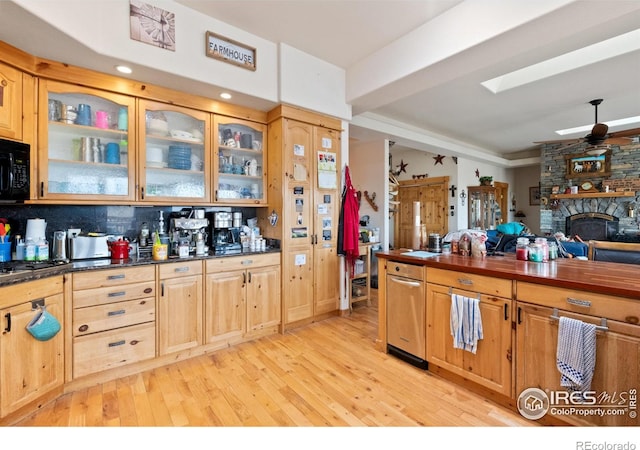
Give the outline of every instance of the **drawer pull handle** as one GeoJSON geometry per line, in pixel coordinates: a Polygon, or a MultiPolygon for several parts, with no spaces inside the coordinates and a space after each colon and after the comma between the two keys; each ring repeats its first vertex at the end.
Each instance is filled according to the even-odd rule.
{"type": "Polygon", "coordinates": [[[109,347],[114,347],[122,345],[123,345],[127,342],[124,340],[120,340],[122,341],[119,341],[111,343],[108,344],[109,347]]]}
{"type": "Polygon", "coordinates": [[[130,343],[130,345],[135,345],[139,343],[139,341],[137,340],[132,340],[130,343]]]}
{"type": "MultiPolygon", "coordinates": [[[[601,318],[601,325],[597,325],[595,326],[596,330],[604,331],[608,331],[607,319],[605,318],[601,318]]],[[[552,316],[551,314],[550,319],[559,321],[560,319],[559,312],[557,308],[554,308],[553,311],[552,316]]]]}
{"type": "Polygon", "coordinates": [[[391,281],[401,284],[410,286],[415,287],[420,287],[421,285],[421,283],[416,281],[407,281],[393,277],[390,277],[391,281]]]}
{"type": "Polygon", "coordinates": [[[591,307],[591,301],[585,300],[576,299],[568,297],[567,299],[567,303],[577,306],[585,307],[587,308],[591,307]]]}
{"type": "Polygon", "coordinates": [[[191,269],[188,267],[180,267],[173,270],[177,273],[182,273],[187,272],[191,269]]]}
{"type": "Polygon", "coordinates": [[[144,288],[144,293],[149,294],[149,293],[153,292],[153,288],[149,287],[145,289],[144,288]]]}
{"type": "Polygon", "coordinates": [[[6,312],[5,317],[7,321],[7,325],[5,328],[5,332],[7,332],[7,333],[11,331],[11,313],[7,313],[6,312]]]}
{"type": "Polygon", "coordinates": [[[85,324],[81,326],[80,325],[79,330],[81,332],[86,332],[89,328],[89,326],[85,324]]]}
{"type": "Polygon", "coordinates": [[[253,264],[253,260],[249,259],[245,260],[244,260],[240,263],[243,265],[249,265],[253,264]]]}
{"type": "Polygon", "coordinates": [[[126,295],[126,291],[120,291],[118,292],[113,292],[108,294],[108,297],[117,297],[126,295]]]}
{"type": "Polygon", "coordinates": [[[112,280],[123,279],[125,278],[125,274],[121,274],[117,275],[111,275],[107,277],[108,280],[112,280]]]}
{"type": "Polygon", "coordinates": [[[459,278],[458,281],[459,284],[466,285],[473,285],[473,281],[469,279],[465,279],[459,278]]]}
{"type": "Polygon", "coordinates": [[[108,312],[108,316],[112,316],[121,315],[126,313],[126,310],[122,309],[123,310],[112,311],[108,312]]]}

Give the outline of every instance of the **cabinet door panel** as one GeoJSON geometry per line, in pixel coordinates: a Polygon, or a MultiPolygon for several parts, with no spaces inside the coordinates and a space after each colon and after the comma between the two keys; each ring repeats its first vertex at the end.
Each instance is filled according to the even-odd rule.
{"type": "Polygon", "coordinates": [[[248,331],[254,331],[279,324],[281,315],[280,310],[280,271],[278,266],[273,267],[268,267],[252,269],[247,271],[248,281],[247,287],[248,309],[247,325],[248,331]]]}
{"type": "Polygon", "coordinates": [[[22,140],[22,102],[23,80],[21,72],[9,66],[0,64],[0,136],[18,140],[22,140]]]}
{"type": "Polygon", "coordinates": [[[428,362],[450,370],[462,367],[462,351],[453,348],[453,338],[450,331],[450,321],[451,297],[448,287],[427,283],[427,327],[426,358],[428,362]]]}
{"type": "Polygon", "coordinates": [[[284,253],[283,258],[283,282],[282,280],[283,291],[287,302],[283,319],[285,323],[291,323],[300,320],[312,317],[313,313],[313,266],[312,253],[310,247],[294,249],[284,253]]]}
{"type": "MultiPolygon", "coordinates": [[[[8,320],[7,314],[10,314],[11,328],[8,332],[4,331],[0,337],[0,417],[7,415],[41,396],[64,382],[63,352],[64,334],[63,329],[54,337],[47,341],[37,341],[24,329],[36,314],[30,302],[0,311],[2,321],[8,320]]],[[[44,298],[48,311],[63,324],[63,294],[58,294],[44,298]]],[[[9,325],[3,325],[3,330],[9,325]]]]}
{"type": "Polygon", "coordinates": [[[161,280],[159,303],[159,309],[157,319],[159,326],[159,353],[162,355],[202,345],[202,277],[197,275],[178,278],[161,280]]]}
{"type": "Polygon", "coordinates": [[[245,312],[245,291],[246,275],[244,271],[234,271],[232,272],[210,274],[206,276],[205,329],[205,338],[207,343],[223,340],[228,340],[236,337],[240,339],[244,332],[245,312]]]}
{"type": "Polygon", "coordinates": [[[314,253],[315,294],[316,298],[315,305],[315,314],[320,314],[335,311],[339,308],[340,284],[339,258],[335,247],[324,247],[324,245],[331,245],[320,242],[315,246],[314,253]]]}

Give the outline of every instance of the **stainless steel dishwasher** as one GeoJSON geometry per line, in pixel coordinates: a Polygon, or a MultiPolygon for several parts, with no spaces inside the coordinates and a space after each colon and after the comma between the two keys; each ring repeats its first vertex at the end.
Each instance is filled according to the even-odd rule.
{"type": "Polygon", "coordinates": [[[423,369],[427,367],[426,359],[425,296],[425,271],[424,266],[395,262],[387,262],[386,287],[387,321],[387,352],[423,369]]]}

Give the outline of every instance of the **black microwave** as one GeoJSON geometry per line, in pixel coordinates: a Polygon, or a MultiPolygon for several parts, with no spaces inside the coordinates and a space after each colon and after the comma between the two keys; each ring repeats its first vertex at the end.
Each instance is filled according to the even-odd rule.
{"type": "Polygon", "coordinates": [[[0,139],[0,203],[12,203],[23,202],[30,198],[30,145],[4,139],[0,139]]]}

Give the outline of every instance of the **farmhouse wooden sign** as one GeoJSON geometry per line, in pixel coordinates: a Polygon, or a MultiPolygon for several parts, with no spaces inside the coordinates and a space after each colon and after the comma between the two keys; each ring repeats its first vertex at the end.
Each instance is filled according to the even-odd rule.
{"type": "Polygon", "coordinates": [[[212,32],[206,32],[206,56],[221,60],[250,70],[256,71],[256,49],[245,45],[212,32]]]}

